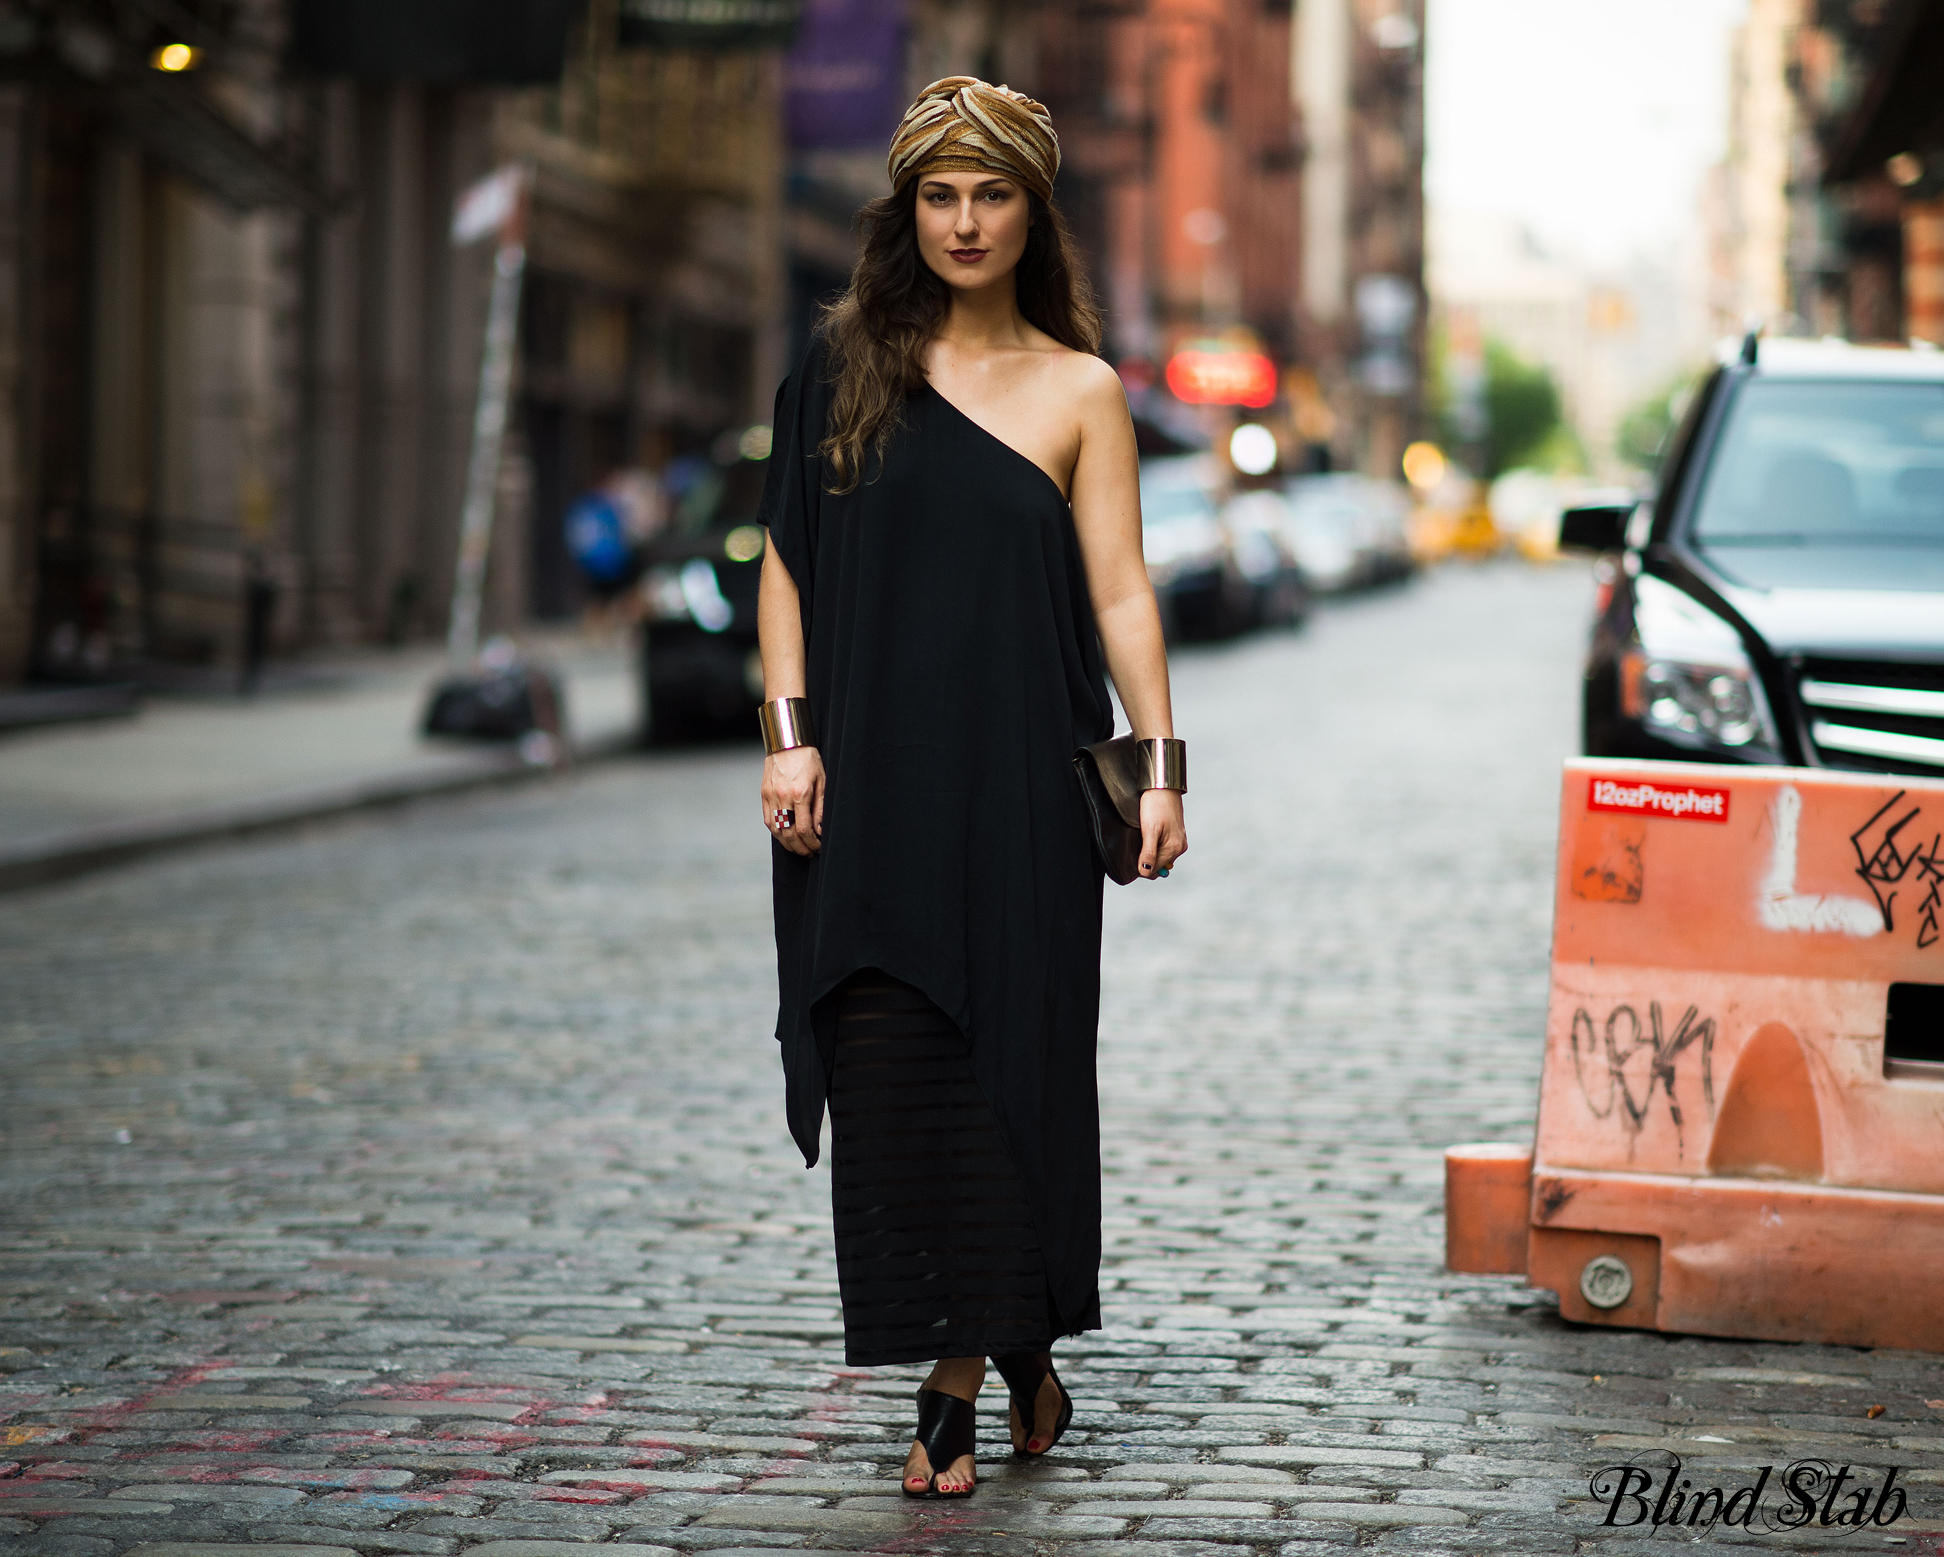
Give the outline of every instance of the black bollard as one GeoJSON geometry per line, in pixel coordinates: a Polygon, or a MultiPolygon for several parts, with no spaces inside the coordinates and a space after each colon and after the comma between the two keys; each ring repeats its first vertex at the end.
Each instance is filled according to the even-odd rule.
{"type": "Polygon", "coordinates": [[[271,626],[279,593],[277,583],[263,569],[260,560],[252,559],[245,583],[243,652],[240,690],[245,697],[257,691],[268,652],[271,626]]]}

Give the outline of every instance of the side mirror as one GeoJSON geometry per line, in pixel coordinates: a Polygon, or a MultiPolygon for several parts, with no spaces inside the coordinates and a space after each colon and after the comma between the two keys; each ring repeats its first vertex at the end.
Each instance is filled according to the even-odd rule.
{"type": "Polygon", "coordinates": [[[1638,504],[1629,501],[1623,504],[1599,503],[1567,509],[1560,517],[1559,549],[1599,553],[1624,550],[1627,523],[1638,504]]]}

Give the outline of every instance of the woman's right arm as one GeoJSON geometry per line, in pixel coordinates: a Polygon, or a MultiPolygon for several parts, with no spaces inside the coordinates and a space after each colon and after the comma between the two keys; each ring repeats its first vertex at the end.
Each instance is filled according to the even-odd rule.
{"type": "MultiPolygon", "coordinates": [[[[785,848],[804,856],[813,856],[821,849],[825,775],[818,747],[805,746],[766,756],[762,785],[763,823],[785,848]],[[795,812],[795,825],[787,830],[777,826],[776,813],[781,809],[795,812]]],[[[807,695],[806,654],[797,587],[773,544],[766,548],[761,573],[758,612],[759,645],[763,670],[765,702],[807,695]]]]}
{"type": "MultiPolygon", "coordinates": [[[[1080,414],[1080,450],[1073,474],[1071,508],[1099,636],[1109,672],[1136,737],[1143,739],[1174,736],[1165,642],[1158,607],[1143,557],[1138,452],[1125,392],[1113,369],[1097,358],[1075,357],[1077,388],[1073,401],[1080,414]]],[[[1148,880],[1165,873],[1188,847],[1182,793],[1151,787],[1139,799],[1143,842],[1137,869],[1148,880]]]]}

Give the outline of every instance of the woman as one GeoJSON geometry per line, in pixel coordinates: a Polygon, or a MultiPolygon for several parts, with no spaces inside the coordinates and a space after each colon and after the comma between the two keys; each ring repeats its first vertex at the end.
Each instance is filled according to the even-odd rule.
{"type": "MultiPolygon", "coordinates": [[[[967,1496],[975,1486],[973,1402],[992,1356],[1011,1389],[1014,1452],[1044,1455],[1072,1417],[1049,1353],[1055,1337],[1097,1327],[1100,1197],[1095,1071],[1102,873],[1072,755],[1113,732],[1102,655],[1138,737],[1173,737],[1161,623],[1142,559],[1135,437],[1118,377],[1098,356],[1100,325],[1051,190],[1060,151],[1045,109],[1009,89],[958,76],[927,87],[901,123],[888,160],[894,193],[864,208],[865,244],[848,289],[777,400],[760,609],[767,751],[761,801],[773,844],[782,1044],[792,1135],[813,1164],[826,1100],[832,1113],[834,1218],[848,1362],[861,1366],[932,1360],[903,1486],[909,1496],[967,1496]]],[[[1187,846],[1180,793],[1153,787],[1141,799],[1142,877],[1163,877],[1187,846]]]]}

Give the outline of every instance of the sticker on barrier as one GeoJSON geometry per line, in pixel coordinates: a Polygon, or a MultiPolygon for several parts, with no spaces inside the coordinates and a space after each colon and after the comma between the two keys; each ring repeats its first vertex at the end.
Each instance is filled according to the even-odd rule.
{"type": "Polygon", "coordinates": [[[1588,810],[1723,823],[1728,822],[1730,791],[1726,788],[1701,788],[1691,785],[1671,785],[1596,775],[1588,781],[1588,810]]]}

